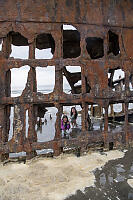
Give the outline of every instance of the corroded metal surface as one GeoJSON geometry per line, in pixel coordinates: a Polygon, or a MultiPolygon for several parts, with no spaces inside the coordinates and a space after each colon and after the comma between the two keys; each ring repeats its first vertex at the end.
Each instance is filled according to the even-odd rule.
{"type": "Polygon", "coordinates": [[[50,148],[54,149],[55,155],[59,155],[62,147],[66,146],[70,147],[75,146],[87,147],[90,143],[101,142],[108,146],[109,142],[114,142],[115,146],[131,143],[133,136],[133,132],[128,123],[128,104],[133,102],[133,93],[129,87],[129,82],[133,87],[133,53],[132,49],[133,43],[133,0],[93,0],[95,1],[87,0],[55,0],[45,1],[41,0],[35,1],[18,0],[6,1],[0,0],[0,36],[2,44],[2,50],[0,53],[0,144],[0,152],[1,156],[13,152],[27,151],[27,155],[33,155],[36,149],[50,148]],[[82,134],[75,139],[62,139],[60,127],[61,122],[62,108],[65,105],[82,105],[82,134]],[[35,130],[35,126],[37,121],[37,116],[40,116],[44,108],[51,106],[55,106],[58,110],[55,127],[56,133],[53,141],[42,143],[37,143],[37,134],[35,130]],[[55,66],[55,83],[54,92],[47,94],[37,93],[36,80],[36,66],[44,67],[51,66],[55,66]],[[30,69],[25,89],[20,97],[11,97],[11,74],[10,70],[14,68],[19,68],[25,65],[29,65],[30,69]],[[113,133],[108,129],[108,108],[110,104],[119,103],[125,104],[125,123],[121,132],[113,133]],[[88,124],[87,120],[88,114],[88,105],[97,104],[105,110],[104,119],[104,131],[88,131],[88,124]],[[10,58],[11,50],[11,44],[18,46],[29,46],[29,58],[25,60],[10,58]],[[35,59],[35,48],[41,49],[51,48],[53,55],[53,59],[35,59]],[[8,142],[10,122],[10,107],[14,106],[13,138],[8,142]],[[63,91],[63,75],[65,75],[72,89],[72,94],[65,94],[63,91]],[[121,68],[125,74],[125,78],[117,81],[113,83],[114,71],[121,68]],[[81,73],[72,74],[65,69],[68,66],[81,66],[81,73]],[[26,132],[25,128],[26,120],[26,110],[28,110],[29,116],[29,122],[28,135],[26,138],[26,132]],[[69,24],[74,26],[78,30],[63,30],[63,24],[69,24]],[[117,89],[116,85],[119,86],[123,82],[125,90],[117,89]],[[80,79],[83,83],[78,88],[74,86],[80,79]]]}

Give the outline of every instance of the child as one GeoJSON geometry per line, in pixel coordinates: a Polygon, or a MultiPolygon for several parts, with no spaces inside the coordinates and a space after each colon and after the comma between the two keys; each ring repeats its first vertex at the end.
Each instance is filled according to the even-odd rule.
{"type": "Polygon", "coordinates": [[[64,130],[69,130],[70,128],[70,123],[67,116],[68,115],[64,115],[61,121],[61,129],[64,130]]]}
{"type": "Polygon", "coordinates": [[[75,107],[73,107],[72,106],[70,115],[71,117],[71,122],[73,128],[75,125],[77,126],[76,120],[78,115],[77,111],[75,107]]]}
{"type": "Polygon", "coordinates": [[[61,121],[61,128],[64,132],[64,138],[66,135],[66,130],[69,130],[70,128],[70,123],[68,119],[67,115],[64,115],[61,121]]]}

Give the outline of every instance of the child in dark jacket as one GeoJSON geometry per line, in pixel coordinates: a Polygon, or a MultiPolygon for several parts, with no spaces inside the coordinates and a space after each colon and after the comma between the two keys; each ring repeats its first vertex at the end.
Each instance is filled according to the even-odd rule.
{"type": "Polygon", "coordinates": [[[70,114],[71,118],[71,121],[72,127],[76,126],[77,128],[76,118],[77,120],[78,113],[75,107],[72,107],[71,110],[70,114]]]}

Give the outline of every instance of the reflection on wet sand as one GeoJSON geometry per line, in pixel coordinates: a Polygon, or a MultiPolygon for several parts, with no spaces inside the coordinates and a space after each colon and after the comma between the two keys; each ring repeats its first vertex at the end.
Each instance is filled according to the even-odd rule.
{"type": "Polygon", "coordinates": [[[86,199],[93,200],[132,200],[133,198],[133,162],[132,158],[133,152],[133,148],[127,150],[123,158],[122,158],[115,160],[110,161],[106,163],[104,167],[94,170],[94,174],[96,179],[95,182],[95,186],[93,187],[87,187],[84,191],[84,192],[79,191],[74,195],[73,195],[65,200],[82,200],[86,199]]]}

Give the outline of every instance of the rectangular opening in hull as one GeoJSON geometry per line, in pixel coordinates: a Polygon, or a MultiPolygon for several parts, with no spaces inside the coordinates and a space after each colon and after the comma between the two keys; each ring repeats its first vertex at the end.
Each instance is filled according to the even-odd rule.
{"type": "Polygon", "coordinates": [[[35,57],[37,59],[52,59],[54,54],[55,48],[55,43],[54,39],[51,34],[43,33],[41,34],[39,34],[36,39],[35,57]]]}
{"type": "Polygon", "coordinates": [[[81,111],[82,109],[80,105],[74,105],[70,106],[63,106],[63,112],[61,120],[61,127],[62,133],[62,137],[75,138],[79,135],[81,134],[81,127],[82,129],[81,120],[81,111]]]}
{"type": "Polygon", "coordinates": [[[59,111],[54,107],[45,107],[45,111],[46,110],[44,114],[40,114],[41,110],[39,110],[38,114],[36,127],[37,137],[37,141],[40,142],[44,142],[53,140],[55,136],[55,129],[56,117],[56,113],[59,111]]]}
{"type": "Polygon", "coordinates": [[[27,81],[28,75],[28,71],[29,73],[30,67],[28,66],[24,66],[20,68],[15,68],[11,69],[11,97],[16,97],[21,96],[23,91],[25,88],[27,81]]]}
{"type": "Polygon", "coordinates": [[[55,85],[55,66],[48,66],[47,68],[37,67],[36,70],[37,87],[37,92],[40,92],[44,94],[48,94],[52,92],[53,92],[55,85]]]}
{"type": "Polygon", "coordinates": [[[80,94],[82,92],[82,88],[81,73],[81,67],[79,66],[67,66],[63,68],[63,91],[67,94],[80,94]]]}

